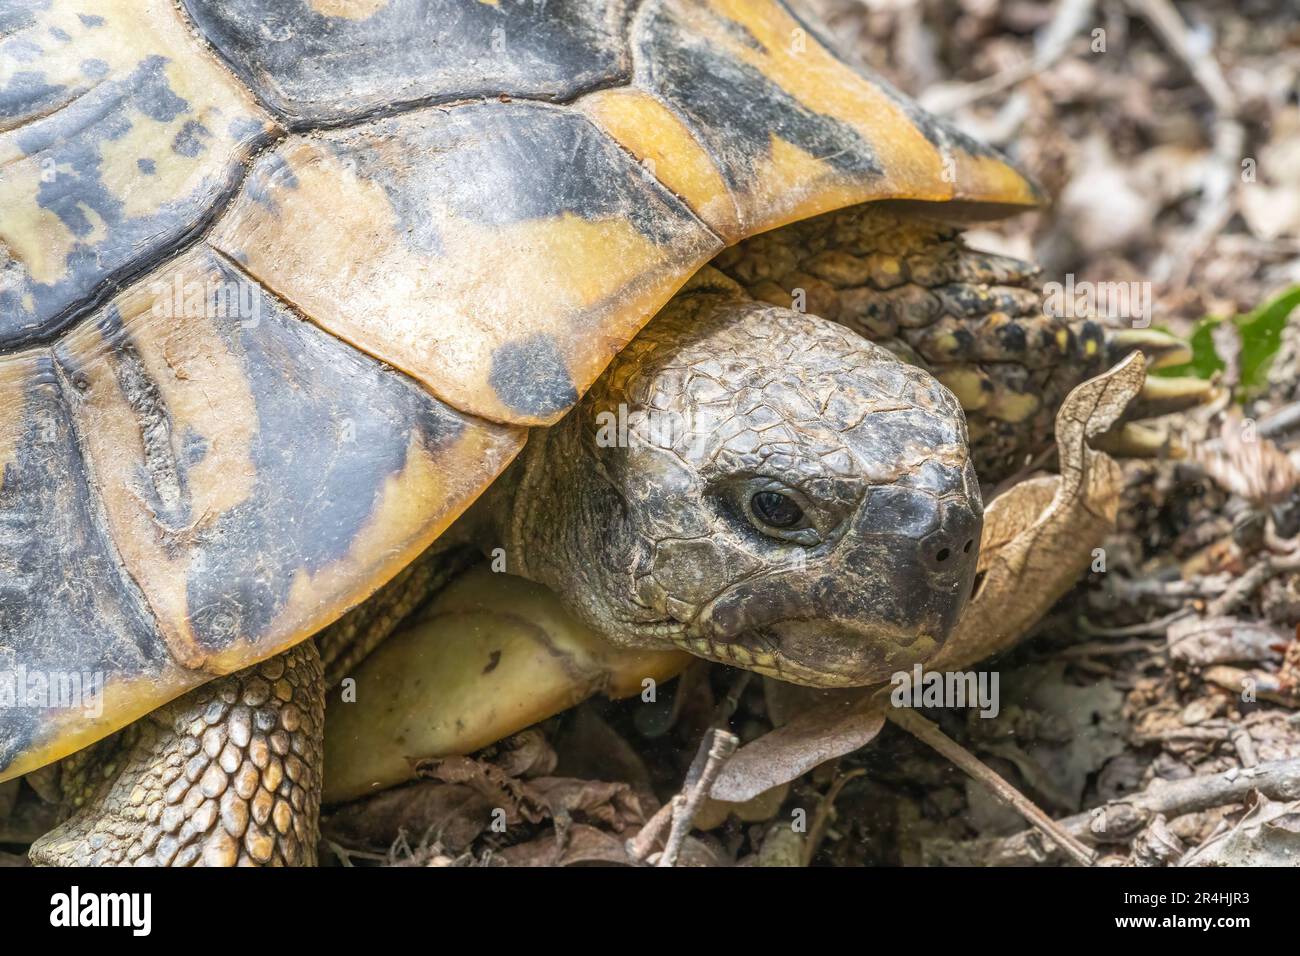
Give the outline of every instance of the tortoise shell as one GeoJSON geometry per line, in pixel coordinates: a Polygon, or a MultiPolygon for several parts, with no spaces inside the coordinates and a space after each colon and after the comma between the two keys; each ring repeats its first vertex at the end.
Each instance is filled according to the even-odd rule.
{"type": "Polygon", "coordinates": [[[1035,187],[998,155],[924,113],[881,80],[841,60],[808,24],[777,0],[551,0],[547,4],[443,0],[7,0],[0,14],[0,676],[0,780],[17,775],[76,750],[214,676],[241,668],[303,640],[372,593],[439,536],[519,452],[529,427],[555,423],[671,295],[720,250],[756,233],[852,204],[891,198],[965,203],[994,214],[1037,203],[1035,187]],[[40,704],[62,681],[103,680],[100,712],[40,704]]]}

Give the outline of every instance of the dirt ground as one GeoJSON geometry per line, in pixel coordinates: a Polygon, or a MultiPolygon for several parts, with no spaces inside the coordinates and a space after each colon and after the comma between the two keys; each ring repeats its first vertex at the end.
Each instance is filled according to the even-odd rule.
{"type": "MultiPolygon", "coordinates": [[[[973,244],[1042,263],[1044,279],[1150,283],[1154,324],[1193,340],[1196,359],[1179,373],[1214,377],[1224,387],[1221,401],[1162,421],[1162,435],[1184,452],[1182,459],[1128,462],[1119,530],[1106,544],[1102,561],[1017,649],[982,667],[999,674],[1001,707],[993,719],[969,710],[928,710],[930,719],[1107,865],[1295,864],[1300,858],[1300,374],[1300,232],[1300,17],[1292,0],[1129,0],[805,0],[841,46],[928,107],[1011,154],[1040,181],[1053,201],[1043,211],[977,230],[973,244]]],[[[664,821],[675,794],[692,801],[711,767],[699,745],[721,721],[745,744],[763,735],[791,709],[778,688],[736,670],[699,662],[651,703],[594,700],[472,758],[425,762],[419,782],[334,810],[324,820],[322,862],[347,865],[623,864],[652,852],[635,840],[649,820],[664,821]]],[[[722,865],[1056,865],[1070,856],[990,788],[894,724],[885,724],[866,745],[742,803],[691,806],[696,834],[680,843],[678,863],[722,865]]],[[[49,824],[48,810],[11,787],[0,789],[0,842],[13,851],[49,824]]]]}

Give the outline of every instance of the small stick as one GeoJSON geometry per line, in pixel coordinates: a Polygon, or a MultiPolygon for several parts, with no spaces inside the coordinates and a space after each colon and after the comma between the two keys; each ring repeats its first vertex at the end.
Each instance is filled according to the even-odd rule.
{"type": "Polygon", "coordinates": [[[865,769],[857,768],[847,773],[838,774],[818,805],[805,843],[802,862],[805,867],[810,865],[823,837],[823,833],[834,807],[834,803],[841,791],[850,781],[866,774],[865,769]]]}
{"type": "Polygon", "coordinates": [[[1224,593],[1207,604],[1204,617],[1213,618],[1226,616],[1237,607],[1252,596],[1266,582],[1284,570],[1289,570],[1296,562],[1294,557],[1290,556],[1281,557],[1268,555],[1251,567],[1235,581],[1224,593]]]}
{"type": "Polygon", "coordinates": [[[730,688],[727,694],[718,704],[715,711],[712,727],[717,728],[725,728],[738,708],[741,698],[756,673],[746,670],[739,673],[730,688]]]}
{"type": "Polygon", "coordinates": [[[1115,627],[1104,627],[1092,624],[1086,617],[1080,616],[1078,621],[1079,629],[1088,636],[1109,638],[1134,637],[1165,634],[1170,625],[1192,614],[1192,609],[1185,607],[1153,620],[1132,625],[1115,627]]]}
{"type": "Polygon", "coordinates": [[[635,862],[643,862],[648,858],[673,814],[673,801],[669,801],[660,807],[647,823],[639,830],[637,834],[626,842],[627,855],[635,862]]]}
{"type": "Polygon", "coordinates": [[[672,824],[664,850],[657,865],[661,867],[674,867],[696,813],[722,768],[739,746],[739,737],[727,731],[715,728],[702,742],[700,750],[688,774],[682,793],[673,799],[672,824]]]}
{"type": "Polygon", "coordinates": [[[888,718],[938,752],[975,779],[983,783],[992,793],[1014,809],[1057,844],[1081,866],[1091,866],[1095,860],[1095,854],[1079,840],[1062,828],[1038,807],[972,754],[950,738],[935,724],[914,711],[906,708],[890,708],[888,718]]]}
{"type": "Polygon", "coordinates": [[[1258,756],[1253,744],[1253,740],[1249,732],[1246,728],[1238,726],[1231,734],[1231,740],[1243,767],[1249,769],[1259,765],[1258,756]]]}

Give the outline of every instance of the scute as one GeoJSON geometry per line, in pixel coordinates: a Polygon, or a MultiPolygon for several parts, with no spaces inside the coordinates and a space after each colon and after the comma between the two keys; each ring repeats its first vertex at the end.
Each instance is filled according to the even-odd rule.
{"type": "Polygon", "coordinates": [[[118,297],[48,354],[5,358],[4,423],[22,432],[7,439],[0,526],[18,539],[21,574],[7,583],[5,608],[22,626],[4,628],[5,663],[97,675],[105,682],[104,714],[88,723],[61,709],[0,708],[0,779],[86,743],[219,673],[228,673],[292,645],[370,594],[430,544],[522,446],[523,432],[476,421],[442,405],[405,377],[385,369],[297,317],[202,244],[118,297]],[[216,295],[239,308],[211,308],[216,295]],[[10,412],[22,400],[23,417],[10,412]]]}
{"type": "Polygon", "coordinates": [[[269,117],[187,30],[170,0],[53,0],[43,4],[23,4],[9,14],[15,30],[0,43],[0,332],[0,351],[49,337],[70,313],[95,296],[107,280],[130,274],[202,227],[239,180],[242,159],[273,129],[269,117]]]}
{"type": "Polygon", "coordinates": [[[565,0],[490,2],[479,0],[183,0],[193,18],[240,75],[290,126],[327,125],[407,105],[503,95],[560,100],[623,77],[628,70],[623,30],[626,17],[623,0],[565,0]]]}
{"type": "Polygon", "coordinates": [[[111,540],[96,521],[91,477],[76,450],[72,421],[54,361],[47,352],[27,352],[0,359],[0,584],[0,779],[45,761],[31,755],[54,740],[66,741],[66,753],[98,738],[135,715],[122,713],[113,723],[96,711],[23,706],[30,693],[38,702],[61,677],[85,686],[109,677],[149,681],[160,678],[169,655],[148,613],[116,560],[111,540]]]}
{"type": "Polygon", "coordinates": [[[608,131],[639,156],[658,135],[674,139],[676,123],[684,124],[715,166],[735,204],[735,219],[728,210],[696,209],[728,242],[840,207],[881,199],[959,200],[1024,207],[1039,202],[1036,188],[997,154],[921,110],[879,78],[845,64],[782,3],[747,0],[648,0],[639,10],[632,31],[635,88],[664,108],[655,110],[643,99],[626,98],[623,110],[608,107],[595,113],[608,131]]]}
{"type": "Polygon", "coordinates": [[[421,110],[339,131],[292,137],[253,166],[246,189],[213,233],[217,247],[328,330],[424,382],[439,397],[464,411],[498,421],[534,425],[556,421],[663,302],[722,245],[688,208],[578,112],[522,101],[421,110]]]}

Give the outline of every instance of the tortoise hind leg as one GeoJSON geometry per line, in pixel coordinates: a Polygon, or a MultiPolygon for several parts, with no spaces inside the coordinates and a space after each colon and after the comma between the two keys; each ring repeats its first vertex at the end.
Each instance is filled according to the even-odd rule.
{"type": "Polygon", "coordinates": [[[315,864],[322,773],[323,685],[321,662],[314,642],[309,640],[265,661],[202,686],[131,725],[86,759],[69,763],[63,777],[64,800],[73,811],[69,819],[31,846],[30,858],[39,865],[156,865],[160,866],[305,865],[315,864]]]}

